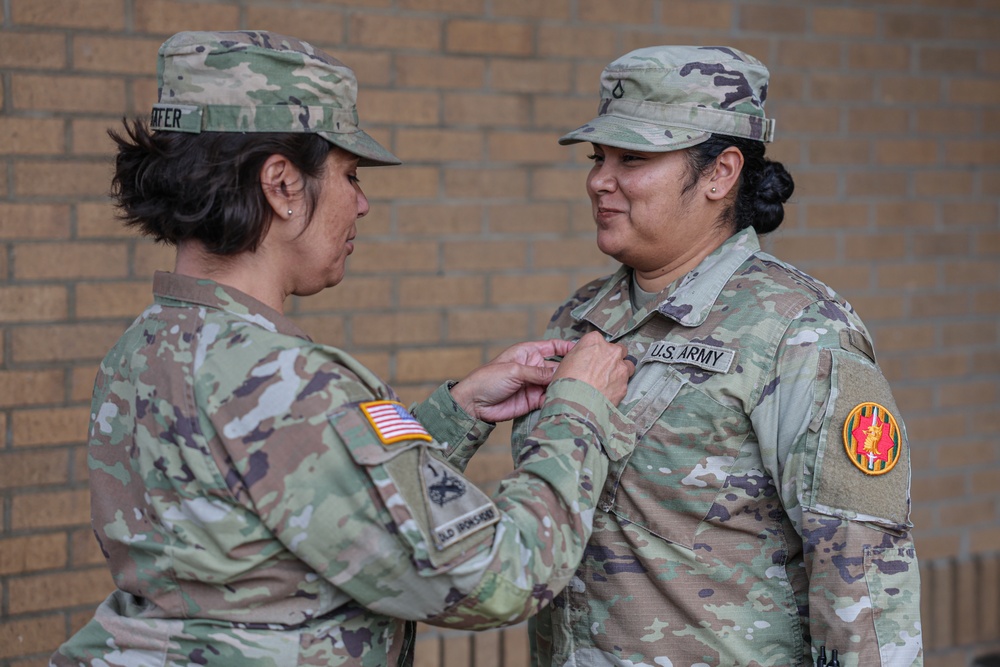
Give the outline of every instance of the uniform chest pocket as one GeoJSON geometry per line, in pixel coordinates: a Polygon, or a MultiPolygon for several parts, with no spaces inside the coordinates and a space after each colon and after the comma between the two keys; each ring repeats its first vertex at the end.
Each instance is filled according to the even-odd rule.
{"type": "Polygon", "coordinates": [[[609,477],[604,504],[621,522],[635,524],[664,539],[682,546],[693,548],[698,527],[709,515],[717,497],[725,486],[731,468],[750,429],[750,421],[742,412],[723,406],[701,389],[669,371],[628,412],[637,426],[637,444],[628,461],[620,461],[609,477]]]}

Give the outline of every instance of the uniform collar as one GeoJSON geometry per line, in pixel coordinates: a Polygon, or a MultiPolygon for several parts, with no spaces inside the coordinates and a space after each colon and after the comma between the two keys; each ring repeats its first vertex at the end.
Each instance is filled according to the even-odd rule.
{"type": "Polygon", "coordinates": [[[751,227],[733,235],[707,257],[694,269],[662,292],[657,300],[637,311],[633,310],[629,293],[633,273],[630,268],[623,266],[605,283],[592,299],[572,310],[573,319],[588,321],[613,339],[621,336],[639,326],[657,312],[687,327],[696,327],[704,323],[724,287],[741,265],[760,250],[758,237],[751,227]]]}
{"type": "Polygon", "coordinates": [[[163,305],[174,305],[178,304],[197,305],[224,311],[263,328],[269,331],[311,340],[305,332],[284,315],[254,298],[232,287],[207,279],[201,279],[174,273],[156,271],[153,280],[153,292],[157,303],[163,305]]]}

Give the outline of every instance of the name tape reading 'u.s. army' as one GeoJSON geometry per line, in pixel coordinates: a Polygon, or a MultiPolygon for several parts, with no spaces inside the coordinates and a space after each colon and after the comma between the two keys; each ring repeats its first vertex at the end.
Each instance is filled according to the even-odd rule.
{"type": "Polygon", "coordinates": [[[655,362],[693,365],[714,372],[727,373],[730,368],[735,357],[735,351],[719,347],[697,343],[677,343],[658,342],[652,343],[639,363],[639,365],[649,362],[655,362]]]}

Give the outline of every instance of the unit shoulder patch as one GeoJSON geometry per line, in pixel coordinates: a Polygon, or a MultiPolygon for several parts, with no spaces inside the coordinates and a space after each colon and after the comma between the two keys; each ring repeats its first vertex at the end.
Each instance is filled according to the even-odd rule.
{"type": "Polygon", "coordinates": [[[859,470],[868,475],[882,475],[892,470],[900,458],[904,444],[895,417],[882,405],[872,402],[863,402],[854,407],[847,416],[843,426],[843,439],[845,449],[850,460],[859,470]]]}
{"type": "Polygon", "coordinates": [[[379,400],[361,403],[359,407],[381,442],[386,445],[415,440],[432,441],[433,439],[420,422],[398,401],[379,400]]]}

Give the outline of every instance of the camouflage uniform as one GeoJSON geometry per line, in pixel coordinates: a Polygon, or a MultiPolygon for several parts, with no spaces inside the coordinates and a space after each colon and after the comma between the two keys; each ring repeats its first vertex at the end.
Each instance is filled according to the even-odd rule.
{"type": "MultiPolygon", "coordinates": [[[[574,339],[594,330],[626,346],[638,365],[620,409],[635,424],[635,451],[612,464],[581,565],[567,587],[532,623],[536,666],[713,666],[813,665],[823,646],[828,657],[837,648],[841,666],[922,664],[918,568],[910,532],[910,456],[904,428],[864,326],[851,306],[825,285],[762,251],[753,228],[736,233],[692,270],[642,307],[633,306],[631,268],[584,286],[554,314],[547,336],[574,339]]],[[[667,93],[701,100],[687,109],[670,108],[659,120],[657,103],[647,101],[657,86],[656,49],[642,50],[610,65],[602,77],[601,116],[562,139],[650,150],[670,150],[703,141],[707,129],[761,139],[771,133],[761,111],[768,73],[755,60],[734,50],[671,47],[682,65],[665,76],[684,72],[667,93]],[[742,127],[711,111],[726,108],[743,108],[742,127]]],[[[515,427],[514,459],[522,455],[519,440],[535,421],[530,415],[515,427]]]]}
{"type": "Polygon", "coordinates": [[[210,281],[159,272],[154,279],[155,304],[142,314],[104,359],[95,386],[89,456],[94,528],[118,588],[98,609],[95,618],[54,655],[52,665],[225,665],[256,666],[408,664],[412,657],[413,625],[402,618],[458,628],[482,628],[519,622],[551,600],[573,573],[591,528],[596,490],[604,484],[609,457],[620,458],[631,450],[630,427],[591,385],[568,379],[554,381],[518,468],[503,483],[495,501],[488,498],[459,473],[492,426],[466,416],[443,386],[414,410],[421,422],[408,421],[392,390],[344,351],[314,343],[287,318],[242,293],[210,281]],[[401,418],[405,435],[392,436],[385,422],[370,419],[372,401],[401,418]]]}

